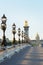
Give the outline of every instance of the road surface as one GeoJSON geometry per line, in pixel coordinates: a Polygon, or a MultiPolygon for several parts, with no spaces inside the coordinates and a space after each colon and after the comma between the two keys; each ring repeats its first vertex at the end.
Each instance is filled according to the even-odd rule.
{"type": "Polygon", "coordinates": [[[1,65],[43,65],[43,48],[41,47],[26,47],[26,48],[22,50],[18,53],[16,53],[10,58],[5,58],[5,60],[1,63],[0,64],[1,65]]]}

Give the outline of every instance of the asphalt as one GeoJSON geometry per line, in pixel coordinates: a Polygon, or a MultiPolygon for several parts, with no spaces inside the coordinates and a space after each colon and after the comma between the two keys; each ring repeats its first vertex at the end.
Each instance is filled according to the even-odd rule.
{"type": "Polygon", "coordinates": [[[0,65],[43,65],[43,47],[27,47],[23,49],[19,52],[17,53],[16,53],[12,56],[13,57],[7,58],[6,57],[4,61],[0,63],[0,65]]]}

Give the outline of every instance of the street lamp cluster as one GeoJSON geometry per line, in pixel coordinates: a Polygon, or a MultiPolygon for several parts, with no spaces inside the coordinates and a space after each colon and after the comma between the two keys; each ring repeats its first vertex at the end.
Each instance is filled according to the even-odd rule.
{"type": "MultiPolygon", "coordinates": [[[[1,24],[1,28],[3,31],[3,36],[2,45],[5,46],[6,46],[6,37],[5,35],[6,25],[7,18],[4,13],[3,16],[1,18],[2,23],[1,24]]],[[[13,44],[17,43],[15,41],[16,27],[15,23],[14,22],[12,26],[13,40],[13,44]]],[[[21,35],[21,30],[22,29],[18,28],[18,38],[19,36],[18,41],[19,39],[19,45],[20,43],[20,34],[22,37],[22,44],[23,42],[24,33],[23,30],[21,35]]],[[[25,37],[26,39],[26,36],[25,37]]]]}

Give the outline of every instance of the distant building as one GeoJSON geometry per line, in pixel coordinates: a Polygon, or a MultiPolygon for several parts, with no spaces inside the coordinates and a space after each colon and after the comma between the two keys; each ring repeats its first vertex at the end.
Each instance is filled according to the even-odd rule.
{"type": "Polygon", "coordinates": [[[40,40],[40,37],[38,33],[37,32],[35,39],[36,40],[31,40],[31,44],[35,44],[38,45],[38,46],[43,44],[43,40],[40,40]]]}
{"type": "Polygon", "coordinates": [[[37,33],[35,38],[37,41],[40,40],[39,34],[37,33]]]}

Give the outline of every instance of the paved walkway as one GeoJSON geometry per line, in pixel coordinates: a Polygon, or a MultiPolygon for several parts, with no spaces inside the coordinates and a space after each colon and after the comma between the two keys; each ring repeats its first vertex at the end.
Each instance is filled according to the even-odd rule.
{"type": "MultiPolygon", "coordinates": [[[[35,48],[31,48],[30,50],[26,55],[20,64],[23,65],[43,65],[43,48],[39,47],[33,47],[35,48]]],[[[18,63],[18,65],[19,65],[19,64],[18,63]]]]}
{"type": "Polygon", "coordinates": [[[7,58],[1,63],[0,64],[1,65],[43,65],[43,48],[41,47],[28,47],[24,49],[22,49],[19,53],[15,53],[11,58],[7,58]]]}

